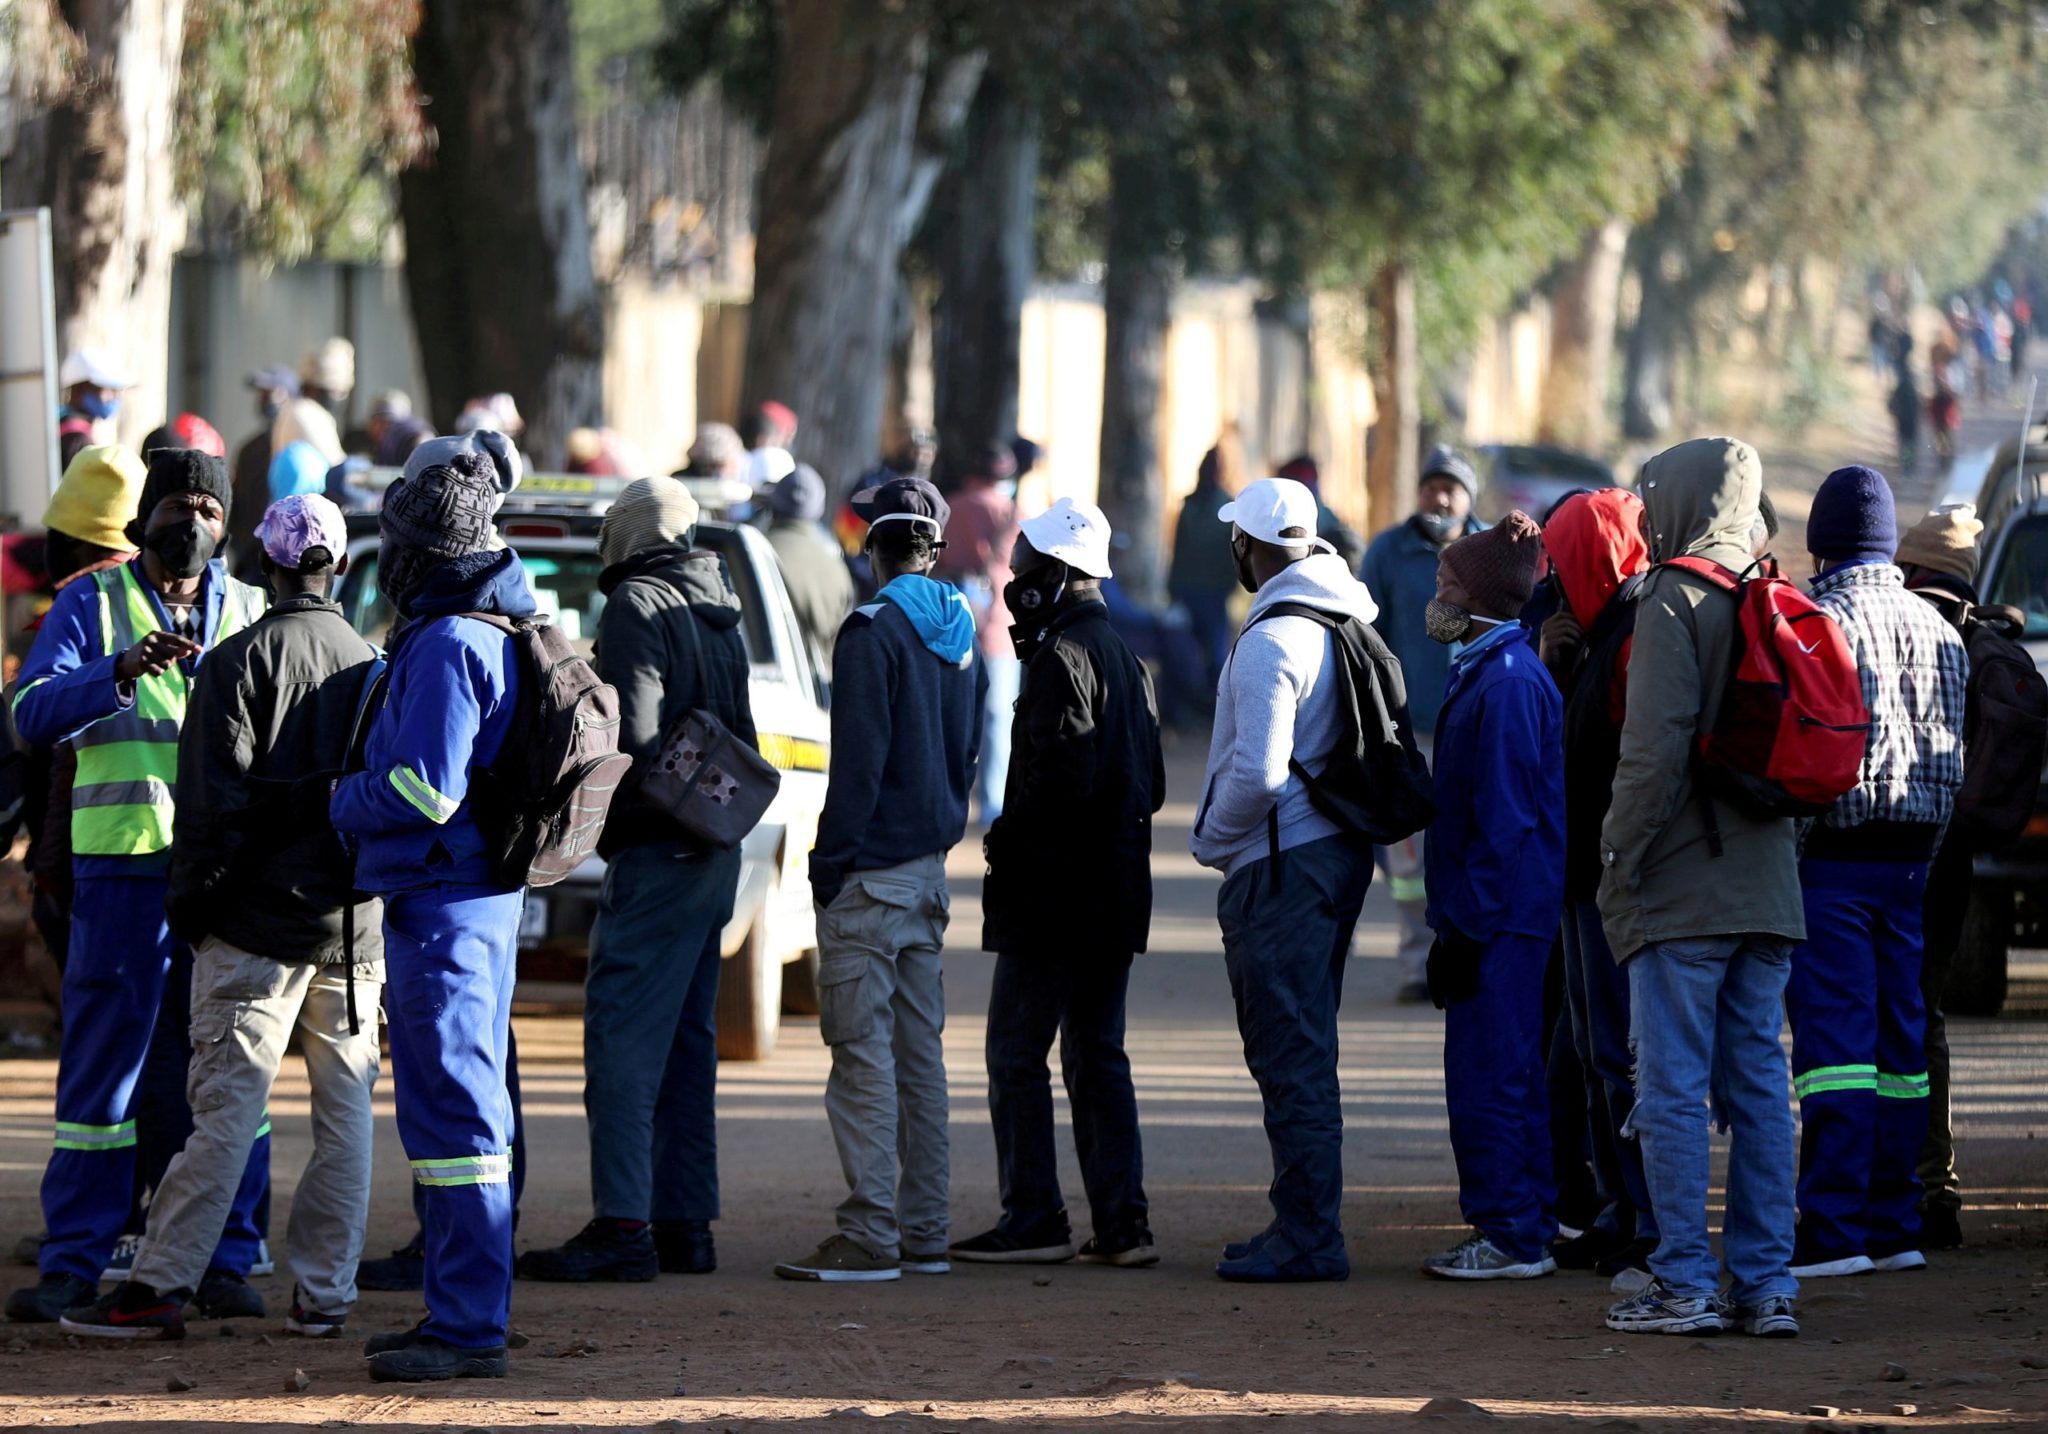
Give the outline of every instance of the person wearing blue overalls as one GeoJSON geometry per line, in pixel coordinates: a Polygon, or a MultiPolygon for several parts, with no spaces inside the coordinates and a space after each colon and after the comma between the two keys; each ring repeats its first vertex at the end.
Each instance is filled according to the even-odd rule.
{"type": "Polygon", "coordinates": [[[1436,597],[1426,607],[1428,635],[1454,648],[1448,686],[1438,719],[1433,772],[1437,812],[1425,848],[1428,924],[1436,934],[1427,969],[1432,998],[1445,1012],[1445,1079],[1451,1141],[1459,1173],[1461,1211],[1474,1232],[1461,1243],[1424,1261],[1423,1274],[1461,1280],[1524,1279],[1550,1274],[1557,1267],[1549,1249],[1557,1229],[1544,1054],[1542,992],[1545,967],[1562,917],[1565,850],[1561,696],[1516,616],[1530,598],[1543,546],[1535,520],[1513,511],[1496,526],[1448,545],[1441,554],[1436,597]]]}
{"type": "MultiPolygon", "coordinates": [[[[90,1302],[130,1212],[138,1157],[138,1124],[158,1135],[190,1121],[183,1094],[183,1059],[163,1083],[146,1079],[152,1045],[187,1049],[184,1021],[191,957],[167,927],[166,899],[179,733],[192,674],[213,643],[254,623],[268,604],[261,590],[232,579],[216,558],[233,493],[222,461],[189,449],[160,449],[152,453],[129,536],[142,550],[137,557],[70,584],[57,596],[23,668],[12,710],[17,729],[30,744],[70,741],[78,755],[71,821],[75,888],[70,955],[65,972],[54,1147],[40,1191],[48,1235],[39,1255],[40,1280],[7,1300],[9,1320],[49,1323],[90,1302]]],[[[196,1303],[204,1316],[261,1315],[263,1303],[244,1280],[259,1247],[254,1213],[267,1185],[268,1134],[259,1136],[196,1303]]],[[[112,450],[123,463],[140,465],[126,450],[112,450]]]]}
{"type": "Polygon", "coordinates": [[[344,777],[332,789],[331,816],[335,829],[357,846],[357,887],[385,899],[386,1007],[400,1132],[422,1200],[426,1318],[411,1331],[374,1337],[365,1345],[373,1379],[411,1381],[504,1376],[513,1266],[510,1171],[513,1110],[507,1087],[510,1008],[522,890],[498,880],[468,797],[473,776],[495,762],[514,722],[521,691],[515,639],[468,613],[527,618],[535,609],[517,554],[490,546],[500,487],[489,455],[463,451],[420,468],[388,492],[380,519],[379,587],[402,619],[392,639],[386,696],[368,735],[363,771],[344,777]]]}

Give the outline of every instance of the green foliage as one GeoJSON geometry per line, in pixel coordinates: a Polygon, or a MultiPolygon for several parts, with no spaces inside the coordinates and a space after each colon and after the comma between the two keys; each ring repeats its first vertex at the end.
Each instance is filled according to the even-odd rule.
{"type": "Polygon", "coordinates": [[[181,188],[210,221],[223,221],[246,252],[285,262],[311,257],[360,260],[379,253],[390,221],[389,179],[420,150],[425,136],[410,72],[410,40],[419,22],[418,0],[190,0],[178,102],[177,164],[181,188]]]}
{"type": "Polygon", "coordinates": [[[626,92],[640,98],[653,84],[651,56],[664,37],[665,14],[662,0],[572,0],[571,19],[579,97],[586,108],[608,87],[615,71],[626,92]]]}
{"type": "Polygon", "coordinates": [[[706,79],[717,78],[732,109],[765,133],[772,104],[779,45],[779,30],[774,0],[666,0],[666,29],[653,54],[654,72],[662,84],[676,94],[686,94],[706,79]]]}

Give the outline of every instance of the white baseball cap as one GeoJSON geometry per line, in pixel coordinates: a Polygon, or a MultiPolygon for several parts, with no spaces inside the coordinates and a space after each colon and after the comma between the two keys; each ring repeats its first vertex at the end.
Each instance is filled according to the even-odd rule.
{"type": "Polygon", "coordinates": [[[1316,537],[1320,512],[1317,498],[1307,486],[1294,480],[1269,476],[1248,485],[1218,511],[1218,520],[1231,523],[1253,538],[1272,545],[1291,548],[1313,547],[1326,551],[1335,551],[1316,537]],[[1281,533],[1290,528],[1304,531],[1305,537],[1284,537],[1281,533]]]}
{"type": "Polygon", "coordinates": [[[1063,496],[1043,513],[1019,523],[1019,531],[1035,550],[1095,579],[1111,577],[1109,556],[1111,527],[1103,512],[1095,505],[1063,496]]]}
{"type": "Polygon", "coordinates": [[[124,390],[136,386],[133,379],[120,373],[103,349],[81,348],[66,356],[62,362],[60,372],[60,387],[67,390],[82,383],[113,390],[124,390]]]}
{"type": "Polygon", "coordinates": [[[783,447],[765,447],[749,451],[745,458],[744,478],[757,493],[762,493],[795,471],[796,464],[792,454],[783,447]]]}

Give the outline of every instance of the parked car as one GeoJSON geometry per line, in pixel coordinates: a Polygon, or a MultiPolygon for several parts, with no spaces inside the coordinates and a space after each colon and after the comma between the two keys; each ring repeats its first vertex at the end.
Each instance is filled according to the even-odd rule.
{"type": "MultiPolygon", "coordinates": [[[[762,752],[783,772],[782,784],[764,819],[743,844],[742,874],[733,917],[725,930],[717,1012],[720,1055],[731,1060],[760,1060],[773,1053],[782,1013],[815,1014],[816,931],[807,867],[825,792],[829,736],[824,687],[815,672],[770,546],[758,529],[707,519],[697,527],[697,545],[719,554],[742,604],[741,634],[752,668],[750,696],[762,752]]],[[[588,654],[604,604],[597,540],[604,510],[620,481],[535,474],[497,515],[500,533],[522,556],[539,608],[588,654]]],[[[527,979],[582,979],[605,863],[593,856],[563,884],[529,894],[520,928],[520,974],[527,979]]],[[[383,642],[391,624],[392,610],[377,588],[376,515],[350,515],[350,565],[335,594],[353,625],[372,641],[383,642]]]]}
{"type": "Polygon", "coordinates": [[[1476,449],[1481,485],[1475,508],[1486,522],[1497,522],[1509,512],[1519,510],[1540,521],[1552,506],[1574,490],[1616,487],[1617,480],[1610,466],[1588,455],[1548,445],[1487,444],[1476,449]]]}

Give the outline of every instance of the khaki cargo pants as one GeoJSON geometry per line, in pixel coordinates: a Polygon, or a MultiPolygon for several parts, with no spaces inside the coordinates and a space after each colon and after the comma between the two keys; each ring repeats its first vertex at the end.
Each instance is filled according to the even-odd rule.
{"type": "Polygon", "coordinates": [[[820,1031],[833,1056],[825,1107],[850,1193],[837,1209],[838,1231],[872,1254],[886,1258],[945,1251],[949,1234],[949,1110],[942,1044],[944,1011],[941,951],[950,908],[942,853],[894,866],[851,874],[836,899],[818,910],[820,1031]]]}

